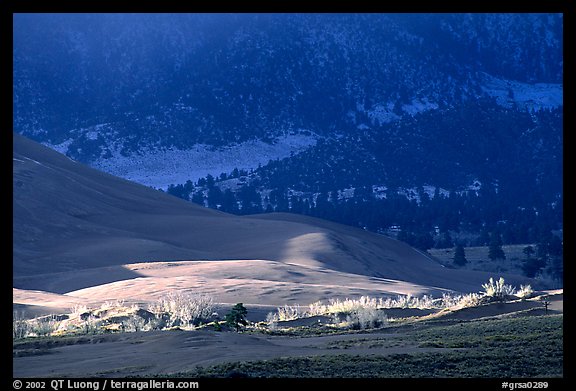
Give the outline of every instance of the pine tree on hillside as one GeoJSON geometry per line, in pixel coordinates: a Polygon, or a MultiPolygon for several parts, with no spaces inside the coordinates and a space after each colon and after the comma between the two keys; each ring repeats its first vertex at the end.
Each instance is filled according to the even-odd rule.
{"type": "Polygon", "coordinates": [[[468,262],[465,255],[465,251],[463,245],[459,243],[459,244],[456,245],[455,250],[453,261],[455,265],[459,266],[463,266],[467,264],[468,262]]]}
{"type": "Polygon", "coordinates": [[[527,259],[530,259],[531,257],[535,252],[534,248],[531,246],[527,246],[523,248],[523,252],[526,256],[527,259]]]}
{"type": "Polygon", "coordinates": [[[499,232],[493,232],[490,239],[489,249],[489,253],[488,255],[491,260],[495,260],[500,259],[504,260],[506,257],[504,252],[502,248],[502,240],[501,236],[499,232]]]}

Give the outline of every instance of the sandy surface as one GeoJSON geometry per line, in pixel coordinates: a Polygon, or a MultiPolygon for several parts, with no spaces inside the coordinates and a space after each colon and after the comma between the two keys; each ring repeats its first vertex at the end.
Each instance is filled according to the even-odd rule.
{"type": "Polygon", "coordinates": [[[27,279],[28,283],[43,287],[45,291],[17,289],[13,289],[13,302],[31,305],[41,303],[45,306],[62,307],[70,307],[73,303],[84,302],[94,305],[121,298],[130,302],[144,303],[156,300],[169,291],[198,292],[209,294],[218,302],[229,303],[241,302],[245,303],[272,306],[280,306],[286,304],[297,304],[306,305],[323,298],[344,297],[401,295],[410,294],[432,294],[438,297],[444,290],[436,289],[400,281],[340,272],[319,267],[308,267],[264,260],[231,260],[227,261],[193,261],[142,263],[113,267],[98,268],[36,277],[38,282],[31,278],[27,279]],[[87,288],[68,290],[73,286],[88,286],[87,288]],[[64,294],[55,294],[47,291],[60,291],[64,294]],[[128,275],[132,278],[120,279],[122,275],[128,275]],[[111,282],[104,282],[113,279],[116,275],[118,280],[111,282]]]}

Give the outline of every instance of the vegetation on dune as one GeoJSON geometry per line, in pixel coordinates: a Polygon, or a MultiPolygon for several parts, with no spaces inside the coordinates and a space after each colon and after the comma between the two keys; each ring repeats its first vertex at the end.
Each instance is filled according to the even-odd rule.
{"type": "Polygon", "coordinates": [[[175,328],[186,329],[192,329],[204,324],[210,323],[217,314],[214,312],[215,308],[212,297],[207,295],[181,292],[171,292],[155,301],[149,304],[145,308],[137,304],[126,305],[123,301],[105,302],[98,308],[91,309],[84,305],[77,305],[72,308],[69,314],[44,316],[33,319],[25,319],[24,314],[15,312],[13,318],[13,339],[19,339],[29,337],[72,335],[85,335],[112,332],[132,332],[171,329],[175,328]]]}
{"type": "MultiPolygon", "coordinates": [[[[328,303],[316,302],[307,307],[285,306],[268,315],[268,322],[253,323],[246,320],[248,311],[241,302],[234,305],[227,314],[224,321],[208,321],[207,317],[213,315],[212,301],[201,295],[172,294],[165,296],[144,310],[135,305],[127,306],[123,303],[106,303],[96,310],[77,305],[71,315],[49,316],[26,320],[21,313],[15,313],[13,321],[13,357],[44,355],[54,353],[54,348],[71,345],[114,341],[118,334],[103,335],[102,332],[139,331],[157,329],[190,329],[208,327],[216,331],[227,331],[269,332],[280,329],[281,334],[304,336],[314,329],[323,334],[335,332],[345,336],[388,326],[394,338],[372,336],[337,339],[328,343],[327,349],[335,349],[336,354],[226,363],[209,367],[198,367],[193,371],[169,375],[175,377],[392,377],[563,377],[563,316],[559,314],[532,316],[539,313],[525,313],[518,316],[496,316],[470,320],[448,319],[423,316],[416,319],[399,320],[387,318],[386,309],[432,310],[432,312],[455,311],[459,309],[512,300],[516,302],[530,298],[534,293],[530,286],[522,286],[517,290],[502,279],[491,279],[483,286],[484,292],[462,295],[445,295],[441,298],[401,296],[394,298],[373,298],[365,296],[358,299],[332,300],[328,303]],[[296,321],[307,317],[329,319],[319,327],[305,324],[280,328],[280,322],[296,321]],[[357,354],[357,349],[367,349],[371,354],[357,354]],[[355,349],[355,354],[345,354],[350,349],[355,349]],[[387,348],[400,349],[391,353],[387,348]]],[[[550,304],[545,295],[540,301],[550,304]]]]}
{"type": "Polygon", "coordinates": [[[210,328],[219,331],[232,328],[238,332],[244,327],[268,332],[293,327],[279,324],[300,319],[317,318],[314,326],[319,326],[327,331],[355,329],[355,330],[381,328],[396,320],[388,317],[385,310],[394,309],[411,309],[422,310],[424,315],[441,310],[454,310],[486,304],[495,301],[500,302],[530,298],[534,290],[528,285],[517,289],[505,283],[503,277],[497,280],[491,279],[481,287],[485,290],[479,293],[457,294],[444,293],[439,299],[426,295],[419,297],[408,295],[399,295],[395,297],[379,298],[365,296],[355,299],[332,299],[327,302],[318,301],[307,306],[286,305],[267,315],[266,322],[252,323],[245,318],[248,312],[242,303],[238,303],[220,320],[215,310],[215,305],[212,297],[207,295],[178,292],[172,292],[143,308],[137,304],[127,305],[123,302],[107,302],[94,310],[82,305],[74,306],[69,314],[44,316],[26,320],[22,312],[13,312],[13,339],[75,334],[86,335],[107,332],[133,332],[154,330],[210,328]]]}
{"type": "Polygon", "coordinates": [[[363,329],[384,327],[389,320],[384,311],[390,309],[442,310],[444,309],[453,310],[477,306],[495,301],[501,302],[528,298],[534,293],[530,285],[521,286],[519,290],[505,282],[503,278],[496,280],[490,278],[488,282],[482,285],[483,291],[478,293],[458,294],[444,293],[441,298],[433,298],[427,295],[416,297],[409,295],[399,295],[395,297],[381,298],[375,298],[367,296],[363,296],[357,299],[332,299],[325,303],[319,301],[304,307],[298,305],[278,307],[276,313],[269,313],[266,319],[269,327],[276,330],[279,322],[321,316],[331,317],[331,325],[342,328],[363,329]]]}
{"type": "Polygon", "coordinates": [[[505,284],[505,280],[501,276],[496,282],[491,276],[488,283],[482,284],[486,297],[493,298],[499,301],[503,301],[510,296],[513,296],[515,292],[515,288],[507,284],[505,284]]]}
{"type": "Polygon", "coordinates": [[[248,323],[246,319],[247,309],[243,305],[243,303],[237,303],[230,311],[226,316],[226,324],[234,328],[238,333],[242,326],[246,326],[248,323]]]}

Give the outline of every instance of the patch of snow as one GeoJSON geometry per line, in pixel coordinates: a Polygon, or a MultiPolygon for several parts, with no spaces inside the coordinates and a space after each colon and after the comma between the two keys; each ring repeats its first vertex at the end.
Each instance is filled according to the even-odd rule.
{"type": "Polygon", "coordinates": [[[485,73],[484,72],[482,89],[489,95],[496,98],[497,103],[502,106],[508,108],[512,107],[514,103],[520,107],[532,110],[535,110],[555,108],[563,105],[563,88],[562,84],[546,83],[539,83],[531,84],[515,81],[497,78],[485,73]]]}
{"type": "Polygon", "coordinates": [[[438,104],[429,101],[425,98],[421,100],[413,99],[411,104],[407,105],[402,105],[402,110],[408,114],[413,116],[421,112],[438,109],[438,104]]]}
{"type": "MultiPolygon", "coordinates": [[[[424,185],[423,188],[424,192],[426,192],[431,199],[433,198],[436,190],[436,187],[434,186],[424,185]]],[[[444,197],[448,197],[450,193],[448,190],[441,188],[439,188],[439,194],[444,197]]]]}
{"type": "Polygon", "coordinates": [[[384,123],[389,123],[396,120],[401,117],[393,112],[394,107],[394,103],[389,103],[385,105],[380,104],[374,105],[371,109],[367,111],[368,117],[371,119],[372,123],[377,123],[380,125],[384,123]]]}
{"type": "Polygon", "coordinates": [[[337,198],[340,200],[345,199],[353,198],[354,196],[355,188],[353,187],[345,189],[341,190],[338,190],[337,198]]]}
{"type": "Polygon", "coordinates": [[[410,201],[414,200],[418,203],[420,203],[420,198],[418,194],[418,192],[416,188],[398,188],[397,194],[402,195],[403,195],[410,201]]]}
{"type": "Polygon", "coordinates": [[[474,179],[471,184],[467,186],[465,190],[456,191],[456,194],[460,195],[460,196],[465,194],[468,192],[473,192],[477,195],[478,195],[481,188],[482,188],[482,184],[480,180],[476,179],[474,179]]]}
{"type": "Polygon", "coordinates": [[[66,155],[68,151],[70,145],[73,141],[72,137],[59,144],[56,144],[44,143],[44,145],[62,154],[66,155]]]}
{"type": "Polygon", "coordinates": [[[211,146],[199,144],[188,150],[171,149],[162,151],[149,151],[139,155],[134,155],[127,157],[121,155],[119,147],[110,148],[113,157],[106,159],[101,159],[92,164],[93,167],[111,174],[149,186],[166,190],[169,184],[181,184],[189,180],[195,181],[209,174],[218,177],[222,172],[229,173],[235,168],[249,170],[257,168],[259,164],[267,164],[270,160],[281,159],[301,152],[315,145],[318,139],[317,135],[291,134],[279,138],[275,144],[268,144],[261,141],[250,141],[214,150],[211,146]]]}
{"type": "MultiPolygon", "coordinates": [[[[414,187],[412,188],[398,188],[397,194],[403,195],[410,201],[415,200],[420,205],[421,200],[418,188],[414,187]]],[[[427,185],[423,185],[422,189],[429,197],[431,199],[433,198],[436,190],[436,186],[427,185]]],[[[438,188],[440,196],[448,197],[450,193],[448,190],[442,188],[438,188]]]]}
{"type": "Polygon", "coordinates": [[[230,190],[234,192],[238,191],[243,186],[245,182],[241,181],[240,178],[231,178],[223,181],[219,181],[218,183],[218,187],[224,192],[226,190],[230,190]]]}
{"type": "Polygon", "coordinates": [[[482,185],[482,183],[477,179],[475,179],[472,184],[468,186],[468,190],[478,191],[481,189],[482,185]]]}
{"type": "Polygon", "coordinates": [[[372,191],[376,199],[385,199],[387,198],[386,193],[387,188],[386,186],[378,185],[373,185],[372,187],[372,191]]]}
{"type": "MultiPolygon", "coordinates": [[[[366,109],[364,104],[358,103],[356,105],[356,109],[358,112],[362,112],[368,115],[373,125],[380,125],[396,121],[402,118],[401,116],[395,113],[394,110],[395,105],[392,101],[385,103],[374,104],[370,109],[366,109]]],[[[419,99],[414,98],[410,104],[405,104],[401,106],[401,110],[406,113],[413,116],[419,113],[426,111],[438,109],[438,104],[430,101],[426,98],[419,99]]],[[[371,128],[367,124],[361,123],[357,125],[357,129],[363,130],[371,128]]],[[[348,117],[352,117],[349,113],[348,117]]],[[[354,115],[354,121],[356,118],[354,115]]]]}

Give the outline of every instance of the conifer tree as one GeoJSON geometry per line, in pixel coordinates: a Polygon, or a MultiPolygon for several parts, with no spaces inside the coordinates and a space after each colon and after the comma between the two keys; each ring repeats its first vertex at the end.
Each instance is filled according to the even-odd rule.
{"type": "Polygon", "coordinates": [[[495,260],[500,259],[504,260],[506,257],[504,252],[502,248],[502,241],[501,236],[499,232],[493,232],[490,239],[489,249],[489,253],[488,255],[491,260],[495,260]]]}
{"type": "Polygon", "coordinates": [[[455,251],[453,261],[455,265],[459,266],[463,266],[468,263],[467,258],[466,260],[465,252],[464,248],[462,244],[458,243],[455,248],[455,251]]]}
{"type": "Polygon", "coordinates": [[[228,325],[235,328],[238,333],[240,328],[248,323],[245,318],[247,314],[247,309],[243,305],[243,303],[237,303],[226,316],[225,318],[228,325]]]}

